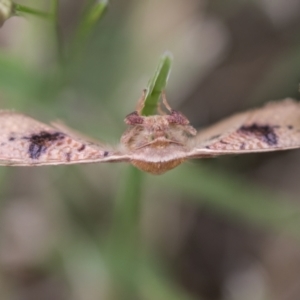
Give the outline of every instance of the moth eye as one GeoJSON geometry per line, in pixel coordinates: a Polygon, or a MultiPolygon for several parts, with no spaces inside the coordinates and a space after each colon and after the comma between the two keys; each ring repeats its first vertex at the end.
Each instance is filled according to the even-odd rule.
{"type": "Polygon", "coordinates": [[[169,122],[169,123],[173,124],[184,125],[188,125],[189,123],[189,121],[181,112],[174,110],[173,109],[170,115],[169,114],[167,118],[169,122]]]}
{"type": "Polygon", "coordinates": [[[134,125],[143,124],[144,120],[144,118],[137,113],[137,111],[134,112],[126,116],[124,122],[129,125],[134,125]]]}

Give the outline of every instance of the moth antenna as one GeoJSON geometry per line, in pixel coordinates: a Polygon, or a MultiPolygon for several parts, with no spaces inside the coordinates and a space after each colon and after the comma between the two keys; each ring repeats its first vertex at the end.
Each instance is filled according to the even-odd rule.
{"type": "Polygon", "coordinates": [[[141,115],[143,109],[145,104],[145,100],[147,91],[147,89],[143,89],[143,91],[142,95],[139,99],[136,107],[136,110],[139,116],[141,115]]]}
{"type": "Polygon", "coordinates": [[[166,98],[166,94],[164,90],[163,90],[161,94],[162,100],[164,105],[170,113],[173,111],[173,110],[168,103],[167,99],[166,98]]]}

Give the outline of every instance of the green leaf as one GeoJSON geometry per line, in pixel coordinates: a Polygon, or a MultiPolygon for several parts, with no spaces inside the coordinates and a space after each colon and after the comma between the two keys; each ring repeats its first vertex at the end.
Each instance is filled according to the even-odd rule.
{"type": "Polygon", "coordinates": [[[107,8],[108,2],[107,0],[103,0],[101,1],[97,1],[89,12],[86,16],[84,20],[85,22],[85,26],[86,30],[89,30],[91,28],[100,20],[104,13],[107,8]]]}
{"type": "Polygon", "coordinates": [[[83,16],[79,25],[75,36],[75,40],[74,42],[77,47],[84,42],[84,41],[89,35],[94,27],[100,20],[103,16],[105,11],[106,11],[108,4],[108,0],[98,0],[90,7],[87,10],[83,16]]]}
{"type": "Polygon", "coordinates": [[[157,104],[159,100],[162,91],[165,89],[171,69],[172,61],[173,60],[171,52],[165,52],[161,58],[160,63],[154,76],[149,82],[147,89],[146,97],[145,101],[145,105],[142,111],[142,115],[146,116],[155,114],[157,108],[157,104]]]}

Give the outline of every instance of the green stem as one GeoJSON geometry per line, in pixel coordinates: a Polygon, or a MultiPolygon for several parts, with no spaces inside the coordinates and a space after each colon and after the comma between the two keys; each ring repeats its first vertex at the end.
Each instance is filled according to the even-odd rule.
{"type": "Polygon", "coordinates": [[[134,299],[138,289],[135,284],[135,280],[128,280],[127,275],[122,271],[125,269],[131,274],[133,278],[136,278],[139,271],[138,268],[139,264],[136,263],[139,259],[140,216],[143,174],[137,169],[131,166],[129,166],[122,178],[122,184],[118,191],[115,203],[114,215],[113,217],[111,237],[109,245],[109,257],[112,264],[117,268],[113,270],[112,276],[113,284],[112,290],[116,291],[115,298],[121,298],[125,300],[130,299],[134,299]]]}
{"type": "Polygon", "coordinates": [[[117,195],[116,202],[114,217],[115,218],[113,223],[114,229],[113,235],[118,238],[116,239],[124,245],[124,242],[129,245],[130,248],[135,248],[137,241],[140,213],[141,201],[143,174],[139,170],[131,166],[126,169],[126,172],[123,177],[122,184],[117,195]]]}
{"type": "Polygon", "coordinates": [[[161,93],[165,89],[171,69],[172,62],[173,58],[172,53],[167,51],[162,56],[158,67],[153,78],[149,81],[147,89],[147,93],[144,107],[141,113],[146,116],[155,114],[157,110],[157,106],[161,93]]]}
{"type": "MultiPolygon", "coordinates": [[[[124,175],[123,185],[117,197],[114,223],[116,231],[114,233],[120,238],[122,237],[127,243],[132,241],[135,245],[136,239],[136,230],[139,226],[141,193],[142,173],[138,170],[129,166],[128,173],[124,175]]],[[[161,93],[165,88],[170,73],[172,58],[171,53],[165,53],[160,60],[159,66],[153,77],[149,82],[147,89],[147,95],[145,101],[145,106],[143,112],[146,111],[147,113],[152,112],[153,107],[157,108],[157,103],[161,93]]]]}
{"type": "Polygon", "coordinates": [[[44,18],[50,19],[54,16],[52,14],[38,10],[22,5],[14,3],[14,7],[13,9],[16,15],[28,14],[44,18]]]}
{"type": "MultiPolygon", "coordinates": [[[[117,253],[123,253],[119,265],[138,277],[140,265],[136,263],[140,258],[141,248],[140,239],[140,229],[142,185],[144,174],[134,167],[130,166],[126,171],[126,174],[123,176],[122,185],[117,196],[111,237],[110,250],[113,260],[118,256],[117,253]]],[[[160,94],[165,88],[170,71],[171,65],[171,54],[167,53],[162,57],[158,68],[154,76],[149,82],[147,89],[147,93],[145,101],[145,109],[147,113],[152,112],[154,107],[156,109],[160,94]]],[[[124,300],[124,293],[128,295],[128,299],[132,299],[139,289],[139,286],[135,285],[131,285],[129,289],[127,287],[126,291],[122,291],[124,300]]],[[[116,280],[116,284],[120,284],[120,279],[116,280]]]]}
{"type": "Polygon", "coordinates": [[[78,26],[74,36],[73,43],[70,50],[71,54],[71,59],[74,59],[80,57],[81,53],[85,46],[88,38],[96,24],[101,20],[107,8],[108,4],[108,0],[101,0],[96,2],[93,4],[88,6],[78,26]]]}
{"type": "Polygon", "coordinates": [[[63,42],[62,38],[61,33],[59,22],[59,0],[52,0],[52,14],[54,27],[54,31],[57,49],[57,55],[60,66],[61,65],[64,63],[64,59],[63,42]]]}
{"type": "Polygon", "coordinates": [[[77,35],[78,33],[78,38],[81,40],[87,38],[93,28],[97,23],[103,16],[107,8],[108,2],[107,0],[101,0],[103,1],[98,1],[93,5],[91,7],[84,15],[79,25],[77,35]]]}

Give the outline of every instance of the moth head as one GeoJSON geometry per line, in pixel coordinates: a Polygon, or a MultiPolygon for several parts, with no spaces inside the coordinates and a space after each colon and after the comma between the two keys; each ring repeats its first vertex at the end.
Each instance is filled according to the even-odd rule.
{"type": "Polygon", "coordinates": [[[193,127],[189,125],[189,120],[180,112],[172,109],[169,105],[163,92],[162,97],[162,103],[168,111],[164,112],[160,103],[158,106],[158,115],[144,116],[142,114],[142,110],[144,106],[145,95],[139,100],[136,111],[126,116],[125,123],[131,126],[122,138],[122,142],[129,144],[134,148],[142,147],[148,145],[155,147],[156,143],[160,145],[160,147],[166,146],[171,143],[175,143],[184,145],[188,136],[195,135],[196,131],[193,127]]]}
{"type": "Polygon", "coordinates": [[[157,115],[147,117],[142,115],[142,111],[145,105],[146,91],[147,90],[143,90],[142,96],[139,100],[137,106],[136,111],[127,115],[124,121],[128,125],[133,125],[131,126],[140,125],[151,126],[156,130],[160,130],[165,128],[171,125],[188,125],[190,122],[182,113],[171,108],[167,101],[166,96],[164,90],[162,93],[162,104],[160,101],[157,108],[159,114],[157,115]],[[167,110],[167,112],[164,112],[161,106],[163,104],[167,110]]]}

